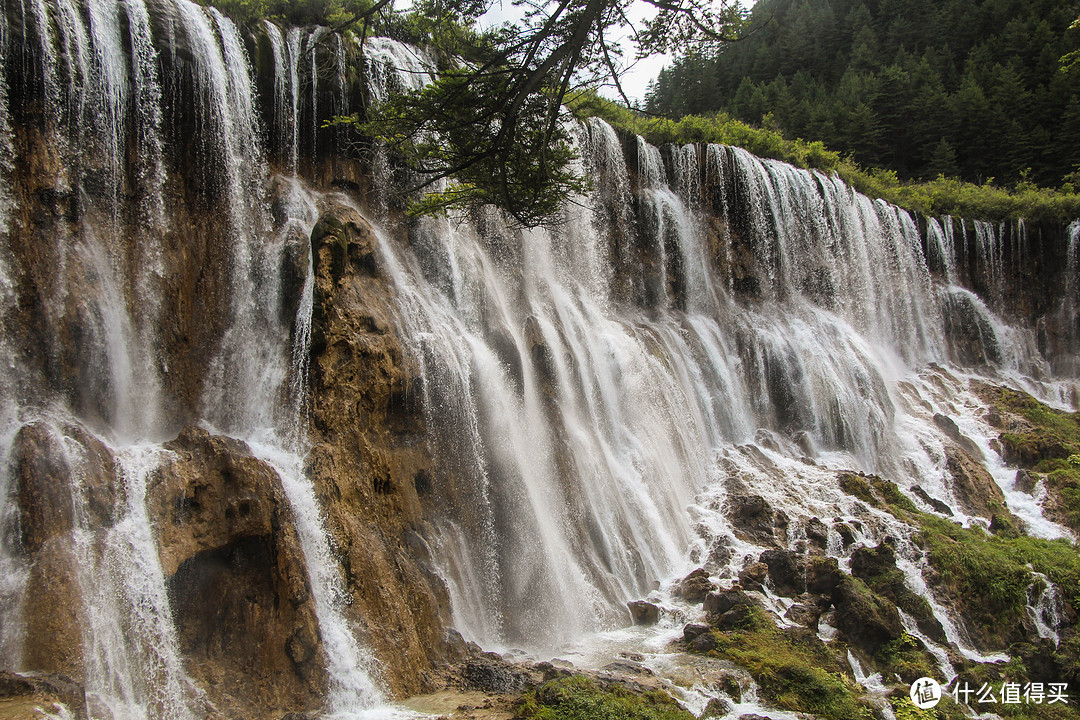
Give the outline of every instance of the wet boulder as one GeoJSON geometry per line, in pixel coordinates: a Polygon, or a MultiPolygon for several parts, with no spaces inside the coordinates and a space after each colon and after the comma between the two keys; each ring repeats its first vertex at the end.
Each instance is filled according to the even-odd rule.
{"type": "Polygon", "coordinates": [[[781,546],[786,542],[789,519],[785,512],[774,509],[761,495],[742,495],[731,498],[728,515],[736,535],[742,539],[762,545],[781,546]]]}
{"type": "Polygon", "coordinates": [[[702,602],[708,594],[716,589],[715,584],[710,581],[708,572],[702,568],[698,568],[690,573],[677,584],[675,594],[692,603],[702,602]]]}
{"type": "Polygon", "coordinates": [[[930,506],[934,511],[950,517],[954,514],[952,509],[948,505],[942,501],[929,495],[921,486],[915,485],[911,487],[911,492],[930,506]]]}
{"type": "Polygon", "coordinates": [[[635,600],[627,603],[634,624],[639,625],[651,625],[656,623],[659,619],[660,610],[658,606],[647,601],[641,600],[635,600]]]}
{"type": "Polygon", "coordinates": [[[773,589],[777,594],[790,597],[803,593],[806,589],[805,574],[805,568],[798,555],[791,551],[778,549],[763,552],[760,559],[768,567],[768,578],[773,589]]]}
{"type": "Polygon", "coordinates": [[[181,646],[193,675],[211,690],[210,700],[231,714],[251,713],[252,698],[259,698],[260,706],[284,711],[315,708],[327,682],[320,630],[308,581],[305,560],[289,502],[277,470],[253,455],[246,443],[190,426],[166,446],[170,453],[157,470],[147,492],[148,512],[155,517],[160,559],[181,646]]]}
{"type": "Polygon", "coordinates": [[[110,450],[98,439],[78,426],[70,425],[59,430],[45,423],[32,423],[22,427],[16,435],[12,451],[15,483],[18,491],[19,523],[23,550],[31,554],[37,552],[48,538],[66,533],[74,528],[76,506],[90,530],[111,526],[116,498],[116,464],[110,450]]]}
{"type": "Polygon", "coordinates": [[[1005,507],[1005,500],[1001,489],[985,467],[971,455],[955,445],[945,447],[947,471],[953,480],[953,490],[963,509],[966,513],[980,516],[989,519],[995,508],[1005,507]]]}
{"type": "Polygon", "coordinates": [[[684,626],[683,633],[683,637],[684,641],[689,642],[704,633],[708,632],[709,626],[704,624],[696,623],[691,623],[684,626]]]}
{"type": "Polygon", "coordinates": [[[749,565],[739,572],[738,578],[741,585],[748,590],[753,590],[762,591],[764,582],[767,580],[769,570],[768,565],[762,562],[757,562],[749,565]]]}
{"type": "Polygon", "coordinates": [[[876,595],[861,581],[843,575],[832,594],[832,601],[836,608],[836,627],[845,634],[851,644],[871,654],[887,643],[900,638],[903,632],[903,627],[898,611],[894,605],[876,595]]]}

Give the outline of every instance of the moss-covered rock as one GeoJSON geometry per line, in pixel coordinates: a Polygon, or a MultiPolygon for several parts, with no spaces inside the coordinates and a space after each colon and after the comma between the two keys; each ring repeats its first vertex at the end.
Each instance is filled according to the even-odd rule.
{"type": "Polygon", "coordinates": [[[834,649],[822,642],[815,633],[805,628],[777,628],[762,609],[753,606],[748,622],[740,630],[712,630],[708,655],[729,659],[749,671],[761,688],[762,699],[782,709],[809,713],[838,720],[871,718],[871,713],[863,698],[863,692],[850,676],[847,665],[834,649]]]}
{"type": "Polygon", "coordinates": [[[591,678],[579,675],[551,680],[524,696],[515,716],[520,719],[557,720],[694,720],[694,716],[663,691],[638,687],[625,683],[601,683],[591,678]]]}
{"type": "Polygon", "coordinates": [[[973,387],[990,408],[987,418],[1000,432],[999,439],[1003,458],[1006,462],[1020,466],[1024,473],[1022,485],[1027,488],[1041,480],[1048,493],[1043,509],[1048,517],[1080,534],[1080,413],[1056,410],[1025,393],[984,383],[976,383],[973,387]]]}

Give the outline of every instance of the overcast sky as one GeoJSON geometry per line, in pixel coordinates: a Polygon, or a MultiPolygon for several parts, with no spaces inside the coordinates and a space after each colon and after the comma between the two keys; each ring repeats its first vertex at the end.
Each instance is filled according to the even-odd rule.
{"type": "MultiPolygon", "coordinates": [[[[656,78],[661,69],[673,60],[673,56],[667,54],[654,56],[634,61],[634,49],[629,43],[623,42],[624,58],[624,66],[629,65],[619,79],[621,84],[629,99],[643,102],[649,81],[656,78]]],[[[521,9],[513,5],[512,0],[497,0],[491,9],[481,20],[482,24],[493,25],[515,21],[523,17],[521,9]]],[[[655,15],[655,9],[643,2],[637,2],[632,5],[628,13],[629,19],[633,22],[655,15]]],[[[614,86],[601,89],[601,94],[612,99],[621,100],[614,86]]],[[[752,7],[756,0],[742,0],[743,7],[752,7]]],[[[625,37],[616,39],[622,41],[625,37]]]]}
{"type": "MultiPolygon", "coordinates": [[[[637,100],[643,102],[649,81],[655,78],[661,69],[673,59],[670,55],[659,55],[636,61],[635,62],[633,48],[623,42],[624,64],[633,63],[621,76],[620,81],[624,90],[631,100],[637,100]]],[[[520,19],[522,15],[521,9],[513,5],[511,0],[496,1],[491,10],[480,21],[486,25],[495,25],[520,19]]],[[[649,16],[649,7],[644,3],[635,3],[628,14],[632,22],[649,16]]],[[[614,87],[600,89],[602,94],[613,99],[618,99],[618,93],[614,87]]]]}

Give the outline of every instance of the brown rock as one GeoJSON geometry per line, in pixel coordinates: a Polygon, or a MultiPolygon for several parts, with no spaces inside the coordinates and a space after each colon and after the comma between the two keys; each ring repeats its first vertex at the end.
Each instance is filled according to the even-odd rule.
{"type": "Polygon", "coordinates": [[[656,623],[659,618],[659,608],[655,604],[640,600],[635,600],[627,603],[634,624],[641,625],[651,625],[656,623]]]}
{"type": "Polygon", "coordinates": [[[782,546],[786,539],[789,519],[783,511],[776,510],[760,495],[733,496],[728,511],[728,515],[737,536],[748,541],[766,545],[782,546]]]}
{"type": "Polygon", "coordinates": [[[7,720],[35,720],[43,716],[42,709],[51,709],[57,703],[63,704],[73,715],[76,720],[86,720],[86,705],[84,687],[61,673],[25,675],[0,670],[0,715],[7,720]]]}
{"type": "Polygon", "coordinates": [[[885,644],[901,637],[904,628],[895,606],[874,594],[861,582],[846,576],[842,576],[833,593],[832,599],[836,609],[836,627],[843,632],[852,644],[872,654],[885,644]]]}
{"type": "Polygon", "coordinates": [[[689,642],[703,633],[707,632],[710,626],[697,623],[691,623],[684,626],[683,635],[684,641],[689,642]]]}
{"type": "Polygon", "coordinates": [[[1018,490],[1027,494],[1034,494],[1037,485],[1040,479],[1039,475],[1031,471],[1024,469],[1018,469],[1015,476],[1014,487],[1018,490]]]}
{"type": "Polygon", "coordinates": [[[911,487],[911,492],[928,504],[935,511],[950,517],[953,515],[952,509],[944,502],[931,496],[920,486],[915,485],[911,487]]]}
{"type": "Polygon", "coordinates": [[[453,517],[465,531],[475,528],[478,539],[482,533],[474,497],[461,494],[463,474],[449,461],[436,466],[424,416],[423,378],[396,331],[394,293],[379,265],[375,232],[359,213],[345,205],[332,205],[312,233],[314,297],[310,379],[312,448],[307,469],[327,516],[327,527],[341,562],[349,602],[344,610],[351,623],[366,628],[365,641],[380,660],[383,678],[392,696],[415,694],[432,690],[431,669],[460,650],[443,631],[451,624],[448,591],[436,570],[427,545],[434,533],[426,523],[425,517],[453,517]]]}
{"type": "Polygon", "coordinates": [[[63,429],[64,435],[78,444],[73,450],[66,449],[53,427],[43,423],[32,423],[21,428],[16,436],[13,449],[14,471],[18,491],[21,536],[24,551],[35,553],[49,537],[69,532],[73,528],[74,506],[78,503],[91,528],[111,526],[116,490],[116,466],[110,450],[96,438],[77,426],[71,425],[63,429]]]}
{"type": "Polygon", "coordinates": [[[755,603],[742,589],[731,589],[708,594],[704,602],[704,609],[712,623],[714,617],[718,617],[738,606],[754,607],[755,603]]]}
{"type": "Polygon", "coordinates": [[[815,557],[808,560],[806,579],[807,592],[819,595],[832,595],[843,576],[839,568],[836,558],[826,557],[815,557]]]}
{"type": "Polygon", "coordinates": [[[235,715],[254,712],[250,704],[257,698],[260,711],[285,711],[318,707],[326,684],[325,664],[302,551],[278,472],[253,455],[242,441],[212,435],[192,426],[166,445],[172,455],[158,468],[147,494],[148,510],[157,520],[159,551],[183,652],[188,659],[189,672],[207,689],[209,699],[219,708],[235,715]]]}
{"type": "Polygon", "coordinates": [[[25,591],[25,597],[31,599],[23,605],[24,639],[23,667],[44,673],[60,673],[81,683],[84,672],[83,651],[84,605],[79,576],[81,564],[71,533],[53,535],[42,543],[34,557],[25,591]]]}
{"type": "Polygon", "coordinates": [[[682,597],[689,602],[694,603],[702,602],[708,593],[713,591],[717,588],[709,579],[708,572],[702,568],[698,568],[681,580],[678,584],[675,594],[682,597]]]}
{"type": "Polygon", "coordinates": [[[787,596],[795,596],[806,591],[805,570],[797,555],[793,551],[776,549],[763,552],[760,559],[768,568],[768,575],[772,588],[777,594],[787,596]]]}
{"type": "Polygon", "coordinates": [[[981,457],[981,451],[973,441],[962,433],[956,423],[950,418],[941,414],[934,414],[933,421],[936,426],[940,429],[963,450],[975,458],[981,457]]]}
{"type": "Polygon", "coordinates": [[[805,531],[807,539],[811,545],[821,550],[827,549],[828,543],[828,528],[818,517],[812,517],[806,522],[805,531]]]}
{"type": "Polygon", "coordinates": [[[745,588],[751,590],[761,590],[764,582],[768,576],[769,568],[765,563],[760,562],[749,565],[739,573],[739,580],[741,585],[745,588]]]}
{"type": "Polygon", "coordinates": [[[947,462],[947,469],[953,480],[953,489],[964,511],[969,514],[977,515],[990,519],[995,507],[1000,508],[1005,507],[1005,500],[1000,488],[985,467],[969,454],[957,446],[948,444],[945,449],[947,462]]]}
{"type": "Polygon", "coordinates": [[[687,644],[688,649],[693,652],[698,653],[705,653],[714,650],[719,646],[716,637],[710,632],[706,632],[697,636],[687,644]]]}
{"type": "Polygon", "coordinates": [[[785,618],[804,627],[806,627],[816,632],[821,612],[818,608],[799,603],[795,603],[785,613],[785,618]]]}

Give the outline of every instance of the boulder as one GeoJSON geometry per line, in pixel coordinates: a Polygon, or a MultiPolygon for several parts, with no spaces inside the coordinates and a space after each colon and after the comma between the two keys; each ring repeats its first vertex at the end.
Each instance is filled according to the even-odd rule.
{"type": "Polygon", "coordinates": [[[840,570],[836,558],[828,557],[815,557],[808,560],[806,575],[806,591],[818,595],[831,596],[841,581],[843,574],[840,570]]]}
{"type": "Polygon", "coordinates": [[[768,576],[769,568],[765,563],[760,562],[752,564],[741,570],[738,576],[741,585],[748,590],[762,590],[763,584],[768,576]]]}
{"type": "Polygon", "coordinates": [[[793,551],[776,549],[763,552],[760,559],[768,568],[768,577],[774,592],[780,595],[791,597],[802,593],[806,591],[805,569],[798,556],[793,551]]]}
{"type": "Polygon", "coordinates": [[[675,594],[692,603],[701,603],[708,594],[716,589],[716,586],[710,581],[708,572],[702,568],[698,568],[690,573],[678,583],[675,594]]]}
{"type": "Polygon", "coordinates": [[[709,626],[704,624],[695,623],[691,623],[684,626],[683,633],[683,637],[684,641],[689,642],[709,630],[709,626]]]}
{"type": "Polygon", "coordinates": [[[506,662],[474,661],[466,664],[461,673],[462,678],[468,688],[486,692],[503,694],[517,692],[524,688],[530,681],[528,673],[517,670],[506,662]]]}
{"type": "Polygon", "coordinates": [[[844,633],[850,643],[872,655],[885,644],[901,637],[903,632],[903,626],[898,612],[895,606],[872,593],[861,581],[843,575],[833,592],[832,601],[836,608],[836,627],[844,633]]]}
{"type": "Polygon", "coordinates": [[[742,589],[731,589],[723,591],[711,593],[705,598],[704,609],[708,616],[711,624],[715,624],[713,619],[722,615],[739,606],[753,607],[755,603],[742,589]]]}
{"type": "Polygon", "coordinates": [[[1014,484],[1015,489],[1026,494],[1034,494],[1035,490],[1040,479],[1038,474],[1025,469],[1019,469],[1016,473],[1014,484]]]}
{"type": "Polygon", "coordinates": [[[933,417],[934,424],[940,429],[963,450],[971,455],[975,458],[981,457],[982,453],[976,444],[969,438],[962,433],[956,423],[950,418],[941,414],[935,414],[933,417]]]}
{"type": "Polygon", "coordinates": [[[47,538],[69,532],[74,526],[74,509],[77,504],[89,530],[112,526],[117,480],[116,462],[110,451],[100,440],[76,425],[68,425],[60,431],[45,423],[32,423],[22,427],[17,433],[12,450],[15,481],[18,492],[19,520],[23,550],[32,554],[38,551],[47,538]],[[65,443],[59,435],[59,431],[69,440],[65,443]]]}
{"type": "Polygon", "coordinates": [[[818,608],[799,603],[795,603],[785,613],[784,617],[789,621],[810,629],[816,632],[821,613],[818,608]]]}
{"type": "Polygon", "coordinates": [[[87,622],[79,574],[81,564],[72,533],[53,535],[42,543],[34,557],[26,584],[25,596],[33,600],[23,604],[24,644],[22,668],[36,672],[61,674],[80,682],[84,679],[83,634],[87,622]]]}
{"type": "Polygon", "coordinates": [[[810,545],[821,550],[827,549],[829,532],[827,527],[818,517],[812,517],[806,522],[805,529],[805,534],[810,545]]]}
{"type": "Polygon", "coordinates": [[[855,540],[856,534],[854,529],[849,523],[843,522],[834,522],[833,529],[839,534],[841,547],[844,549],[848,548],[855,540]]]}
{"type": "Polygon", "coordinates": [[[879,575],[896,568],[896,557],[894,547],[894,541],[890,538],[886,538],[880,544],[873,548],[865,547],[860,547],[853,552],[851,558],[851,566],[852,574],[863,579],[879,575]]]}
{"type": "Polygon", "coordinates": [[[706,632],[699,635],[689,642],[687,646],[691,652],[700,653],[704,654],[717,649],[719,645],[716,636],[710,632],[706,632]]]}
{"type": "Polygon", "coordinates": [[[1001,490],[994,479],[982,464],[969,454],[957,446],[953,445],[945,448],[947,470],[953,481],[953,490],[964,511],[969,514],[990,518],[995,507],[1000,508],[1005,506],[1005,500],[1001,490]]]}
{"type": "Polygon", "coordinates": [[[0,716],[10,720],[24,717],[28,720],[50,716],[44,710],[52,710],[58,702],[67,708],[74,720],[83,720],[87,717],[85,692],[81,684],[62,674],[43,674],[23,675],[7,671],[0,671],[0,716]]]}
{"type": "Polygon", "coordinates": [[[258,698],[259,710],[291,711],[313,709],[320,705],[327,681],[320,631],[308,583],[304,556],[288,500],[276,470],[253,455],[245,443],[231,438],[215,436],[202,429],[190,426],[165,446],[172,452],[157,470],[147,492],[148,512],[155,518],[160,558],[181,645],[191,673],[208,691],[211,702],[232,714],[252,713],[251,702],[258,698]]]}
{"type": "Polygon", "coordinates": [[[916,485],[911,487],[912,493],[928,504],[934,511],[950,517],[954,514],[952,510],[946,503],[929,495],[921,486],[916,485]]]}
{"type": "Polygon", "coordinates": [[[656,623],[659,619],[659,607],[652,603],[642,600],[635,600],[627,603],[634,624],[641,625],[651,625],[656,623]]]}
{"type": "Polygon", "coordinates": [[[774,546],[782,546],[786,540],[789,519],[783,511],[775,510],[761,495],[742,495],[731,498],[728,515],[736,535],[742,539],[761,545],[774,546]]]}

